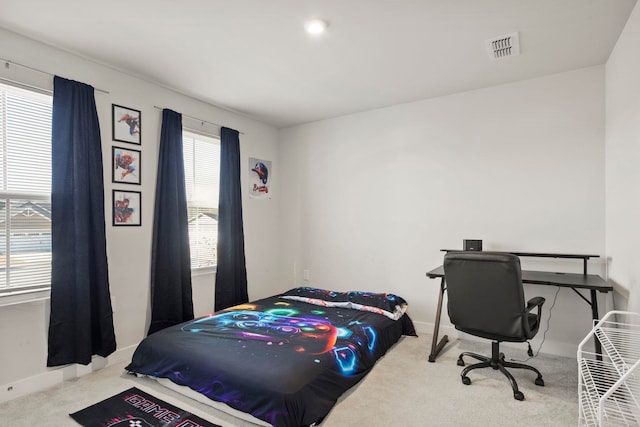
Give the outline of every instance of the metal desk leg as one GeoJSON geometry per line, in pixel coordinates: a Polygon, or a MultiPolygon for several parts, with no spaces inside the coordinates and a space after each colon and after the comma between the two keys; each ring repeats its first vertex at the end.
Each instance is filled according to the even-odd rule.
{"type": "Polygon", "coordinates": [[[444,276],[441,280],[440,288],[441,287],[438,300],[436,316],[433,335],[431,348],[431,352],[428,358],[429,362],[434,362],[437,356],[444,346],[448,341],[448,336],[444,335],[438,343],[438,337],[442,306],[443,296],[445,289],[445,280],[444,276]]]}
{"type": "MultiPolygon", "coordinates": [[[[590,290],[591,298],[592,319],[595,321],[599,320],[598,306],[597,299],[597,295],[596,290],[590,290]]],[[[602,349],[601,344],[598,338],[594,335],[594,342],[597,360],[601,360],[602,349]]],[[[595,324],[592,324],[592,328],[593,326],[595,324]]]]}

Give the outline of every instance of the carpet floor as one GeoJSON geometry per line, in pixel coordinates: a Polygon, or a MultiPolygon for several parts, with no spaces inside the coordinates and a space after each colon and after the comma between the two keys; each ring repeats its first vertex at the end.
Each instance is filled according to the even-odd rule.
{"type": "MultiPolygon", "coordinates": [[[[488,368],[472,371],[469,375],[473,383],[466,387],[460,380],[460,367],[456,365],[457,355],[463,351],[473,351],[488,355],[491,351],[491,344],[457,340],[448,344],[435,363],[429,363],[427,359],[431,341],[431,335],[423,334],[420,338],[404,337],[394,346],[365,379],[343,396],[320,427],[369,426],[384,426],[397,425],[413,427],[434,426],[454,427],[475,426],[564,427],[578,425],[577,362],[573,359],[542,354],[527,362],[542,371],[545,387],[534,386],[535,373],[521,370],[510,369],[525,397],[523,402],[514,399],[508,380],[499,372],[488,368]]],[[[0,404],[0,424],[15,427],[78,426],[68,415],[131,387],[136,387],[211,422],[227,427],[250,427],[255,425],[184,397],[147,378],[137,378],[126,374],[123,369],[126,363],[116,363],[98,371],[47,390],[0,404]]],[[[526,359],[526,345],[519,349],[504,348],[507,358],[526,359]]]]}

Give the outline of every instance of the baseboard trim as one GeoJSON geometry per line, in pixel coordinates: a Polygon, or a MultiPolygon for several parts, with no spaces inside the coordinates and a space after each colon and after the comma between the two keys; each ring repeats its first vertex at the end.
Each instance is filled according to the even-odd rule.
{"type": "MultiPolygon", "coordinates": [[[[434,331],[434,323],[431,322],[417,321],[414,320],[413,323],[417,333],[421,335],[427,334],[432,335],[434,331]]],[[[439,338],[446,335],[457,337],[458,331],[452,325],[440,324],[439,331],[439,338]]]]}
{"type": "MultiPolygon", "coordinates": [[[[91,363],[87,366],[75,364],[57,368],[51,368],[45,372],[29,377],[1,385],[0,390],[0,404],[5,402],[54,387],[67,381],[72,380],[102,369],[112,364],[130,360],[137,345],[133,345],[118,350],[106,358],[94,356],[91,363]]],[[[574,358],[576,357],[577,345],[551,341],[547,340],[541,350],[543,353],[574,358]]],[[[474,341],[487,341],[480,338],[461,333],[450,325],[440,325],[439,338],[448,334],[450,342],[458,338],[462,338],[474,341]]],[[[414,326],[418,335],[429,335],[433,333],[434,324],[429,322],[414,321],[414,326]]],[[[508,347],[515,347],[517,344],[503,343],[508,347]]],[[[429,353],[430,348],[424,350],[429,353]]]]}
{"type": "Polygon", "coordinates": [[[130,360],[137,345],[132,345],[115,351],[114,353],[105,358],[98,356],[94,356],[91,363],[87,366],[75,364],[57,368],[50,368],[45,372],[29,377],[8,383],[0,386],[0,404],[5,402],[54,387],[67,381],[72,380],[102,369],[110,365],[124,361],[130,360]]]}
{"type": "MultiPolygon", "coordinates": [[[[547,339],[540,350],[540,353],[544,353],[552,355],[572,358],[576,358],[578,344],[572,344],[564,342],[560,342],[547,339]]],[[[449,337],[449,346],[451,342],[457,339],[463,339],[471,341],[484,342],[488,340],[460,332],[451,325],[444,325],[440,324],[438,340],[440,340],[445,334],[449,337]]],[[[420,335],[433,335],[434,323],[430,322],[413,321],[416,332],[420,335]]],[[[501,346],[520,350],[524,348],[526,351],[526,344],[503,342],[501,346]]],[[[532,343],[532,347],[534,351],[538,351],[539,341],[540,337],[536,337],[532,343]]],[[[426,349],[427,354],[431,349],[430,347],[426,349]]]]}

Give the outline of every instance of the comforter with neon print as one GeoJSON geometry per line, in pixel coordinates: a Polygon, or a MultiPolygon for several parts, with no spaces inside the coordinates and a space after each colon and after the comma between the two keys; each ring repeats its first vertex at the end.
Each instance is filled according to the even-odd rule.
{"type": "Polygon", "coordinates": [[[396,320],[374,312],[350,308],[316,305],[279,295],[237,306],[154,333],[141,342],[126,370],[132,373],[168,379],[177,384],[187,386],[213,400],[221,402],[277,427],[313,425],[323,420],[342,394],[361,380],[373,367],[375,363],[403,335],[416,335],[411,320],[406,313],[396,320]]]}

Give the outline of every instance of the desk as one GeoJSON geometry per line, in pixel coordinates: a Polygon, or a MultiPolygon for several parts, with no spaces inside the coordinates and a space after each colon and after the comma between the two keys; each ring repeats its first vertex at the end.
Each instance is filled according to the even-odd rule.
{"type": "MultiPolygon", "coordinates": [[[[599,319],[596,290],[603,293],[612,292],[614,288],[598,275],[587,274],[587,266],[586,262],[589,258],[598,257],[597,255],[559,254],[520,252],[507,252],[520,256],[582,259],[584,263],[584,274],[550,272],[522,270],[522,283],[570,288],[591,307],[592,319],[595,320],[599,319]],[[590,300],[577,290],[585,289],[590,291],[590,300]]],[[[429,357],[429,362],[435,362],[437,356],[448,341],[448,336],[444,335],[438,343],[438,337],[444,291],[446,290],[444,267],[440,266],[426,273],[427,277],[441,279],[431,350],[429,357]]],[[[600,342],[595,340],[596,353],[601,354],[600,342]]]]}

